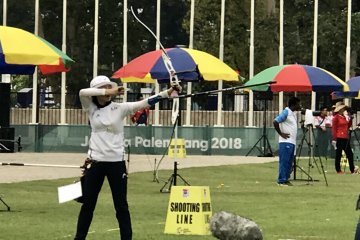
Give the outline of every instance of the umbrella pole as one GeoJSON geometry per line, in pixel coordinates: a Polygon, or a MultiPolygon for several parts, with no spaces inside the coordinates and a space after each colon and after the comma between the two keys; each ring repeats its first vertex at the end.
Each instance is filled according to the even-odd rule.
{"type": "Polygon", "coordinates": [[[267,122],[267,116],[268,100],[263,100],[265,101],[265,105],[263,123],[263,146],[264,148],[263,157],[273,157],[273,152],[267,136],[266,126],[267,122]],[[269,149],[269,153],[268,151],[269,149]]]}

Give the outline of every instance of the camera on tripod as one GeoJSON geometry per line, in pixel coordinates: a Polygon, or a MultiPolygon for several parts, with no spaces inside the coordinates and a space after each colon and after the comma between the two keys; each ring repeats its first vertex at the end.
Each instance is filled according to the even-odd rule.
{"type": "Polygon", "coordinates": [[[300,110],[302,115],[311,114],[313,116],[321,116],[321,111],[313,111],[309,109],[305,109],[303,108],[300,110]]]}
{"type": "Polygon", "coordinates": [[[321,114],[321,112],[319,111],[313,111],[309,109],[303,109],[303,107],[300,111],[302,116],[303,115],[304,115],[304,119],[300,122],[302,128],[306,126],[314,126],[314,116],[320,116],[321,114]]]}

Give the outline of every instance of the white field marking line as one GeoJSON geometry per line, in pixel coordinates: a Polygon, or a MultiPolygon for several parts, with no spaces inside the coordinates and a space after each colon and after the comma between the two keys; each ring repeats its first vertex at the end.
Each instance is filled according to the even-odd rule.
{"type": "Polygon", "coordinates": [[[106,230],[107,232],[114,231],[118,231],[120,229],[118,228],[113,228],[115,229],[110,229],[106,230]]]}
{"type": "MultiPolygon", "coordinates": [[[[295,240],[300,238],[301,239],[327,239],[326,237],[318,236],[292,236],[296,238],[280,238],[277,240],[295,240]]],[[[272,235],[276,237],[280,237],[282,235],[272,235]]]]}
{"type": "Polygon", "coordinates": [[[72,238],[72,235],[70,234],[62,237],[56,238],[54,239],[59,239],[72,238]]]}

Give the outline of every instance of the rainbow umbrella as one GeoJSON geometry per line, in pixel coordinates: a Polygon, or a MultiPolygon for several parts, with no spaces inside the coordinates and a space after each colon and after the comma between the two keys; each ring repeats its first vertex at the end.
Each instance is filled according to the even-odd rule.
{"type": "Polygon", "coordinates": [[[333,99],[344,98],[355,98],[359,99],[360,97],[360,76],[358,76],[356,77],[351,78],[345,83],[347,83],[349,87],[349,91],[348,92],[340,91],[335,91],[332,93],[331,94],[333,99]]]}
{"type": "Polygon", "coordinates": [[[276,83],[270,85],[266,85],[254,87],[250,87],[251,90],[260,91],[267,91],[278,92],[282,91],[289,92],[307,92],[311,91],[318,92],[347,91],[350,89],[347,84],[339,78],[330,72],[322,68],[305,65],[295,64],[287,65],[274,66],[266,69],[257,74],[246,83],[245,86],[271,81],[275,81],[276,83]]]}
{"type": "MultiPolygon", "coordinates": [[[[177,73],[179,79],[183,81],[198,81],[202,79],[209,81],[225,80],[226,81],[239,81],[239,74],[222,61],[219,59],[205,52],[197,50],[185,48],[170,48],[166,50],[170,58],[174,68],[177,73]]],[[[162,50],[157,50],[146,53],[134,59],[122,67],[113,74],[112,78],[120,78],[124,82],[130,82],[153,83],[157,80],[160,82],[169,82],[169,75],[162,58],[162,50]]]]}
{"type": "Polygon", "coordinates": [[[44,74],[69,71],[70,67],[74,62],[73,60],[53,45],[44,39],[24,30],[17,28],[4,26],[0,26],[0,74],[33,74],[36,66],[38,66],[41,72],[44,74]]]}

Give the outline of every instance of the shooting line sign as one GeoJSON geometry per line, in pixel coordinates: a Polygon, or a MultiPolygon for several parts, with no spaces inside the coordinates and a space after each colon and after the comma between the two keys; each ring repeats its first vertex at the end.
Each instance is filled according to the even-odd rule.
{"type": "Polygon", "coordinates": [[[198,235],[210,235],[209,223],[212,215],[212,209],[210,197],[210,191],[208,186],[173,186],[171,189],[166,221],[164,233],[171,234],[198,235]]]}

